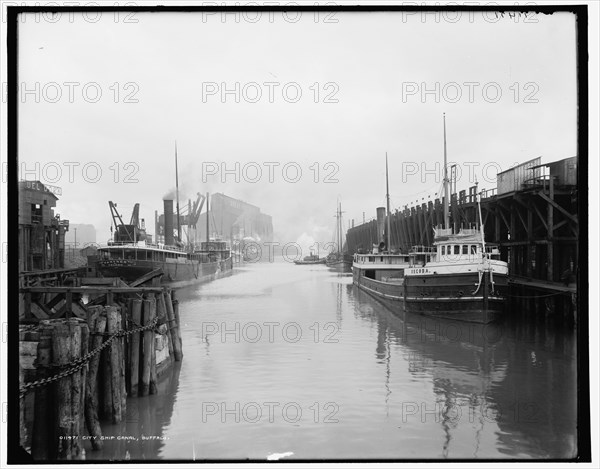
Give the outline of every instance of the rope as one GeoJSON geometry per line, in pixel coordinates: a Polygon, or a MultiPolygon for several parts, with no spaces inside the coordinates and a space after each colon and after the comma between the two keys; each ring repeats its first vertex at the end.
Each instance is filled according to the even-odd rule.
{"type": "Polygon", "coordinates": [[[572,292],[555,292],[557,293],[553,293],[545,295],[510,295],[506,294],[505,296],[509,297],[520,298],[542,298],[560,295],[570,294],[572,292]]]}
{"type": "Polygon", "coordinates": [[[20,392],[19,396],[21,400],[29,392],[34,389],[51,383],[73,374],[81,370],[88,362],[92,358],[99,353],[111,343],[115,338],[127,336],[137,332],[154,329],[158,320],[157,316],[152,322],[144,326],[140,326],[134,329],[128,330],[121,330],[112,335],[97,348],[89,352],[82,357],[68,364],[62,365],[58,365],[62,368],[68,368],[50,377],[45,378],[27,383],[20,387],[20,392]]]}

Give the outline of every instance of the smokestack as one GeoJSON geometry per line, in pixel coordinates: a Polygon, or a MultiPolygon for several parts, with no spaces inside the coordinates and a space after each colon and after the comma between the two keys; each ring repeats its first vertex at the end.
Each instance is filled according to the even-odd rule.
{"type": "Polygon", "coordinates": [[[379,207],[376,209],[377,213],[377,243],[378,243],[384,240],[384,229],[386,214],[386,208],[384,207],[379,207]]]}
{"type": "Polygon", "coordinates": [[[174,245],[173,226],[173,200],[164,200],[164,241],[165,245],[174,245]]]}

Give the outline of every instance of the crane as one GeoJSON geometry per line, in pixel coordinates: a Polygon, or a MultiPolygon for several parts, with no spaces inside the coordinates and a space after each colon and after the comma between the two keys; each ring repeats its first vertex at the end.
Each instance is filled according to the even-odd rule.
{"type": "Polygon", "coordinates": [[[109,201],[109,206],[113,223],[115,227],[114,242],[119,243],[134,243],[138,241],[142,241],[146,239],[146,235],[145,228],[139,226],[139,203],[135,204],[129,224],[125,224],[117,209],[117,205],[111,201],[109,201]]]}

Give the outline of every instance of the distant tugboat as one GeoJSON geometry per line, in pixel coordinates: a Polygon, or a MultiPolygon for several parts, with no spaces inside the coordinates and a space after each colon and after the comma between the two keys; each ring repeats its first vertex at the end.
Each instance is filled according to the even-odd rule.
{"type": "Polygon", "coordinates": [[[479,323],[488,323],[498,318],[504,307],[508,276],[508,264],[500,260],[500,253],[496,246],[486,245],[480,207],[479,216],[481,227],[473,229],[462,229],[456,234],[449,226],[449,192],[447,172],[445,114],[444,116],[444,219],[445,227],[434,230],[434,246],[428,248],[417,246],[413,247],[410,254],[410,266],[404,273],[405,307],[406,311],[479,323]]]}
{"type": "Polygon", "coordinates": [[[338,203],[338,209],[336,213],[336,229],[335,231],[336,239],[335,243],[337,247],[336,251],[329,254],[326,258],[326,264],[329,269],[338,272],[346,273],[347,272],[351,272],[353,259],[351,254],[343,251],[344,244],[343,241],[343,229],[342,218],[341,203],[338,203]]]}
{"type": "Polygon", "coordinates": [[[327,263],[325,258],[321,258],[317,255],[312,252],[309,256],[305,256],[302,260],[296,260],[293,262],[297,265],[304,265],[319,264],[323,264],[327,263]]]}

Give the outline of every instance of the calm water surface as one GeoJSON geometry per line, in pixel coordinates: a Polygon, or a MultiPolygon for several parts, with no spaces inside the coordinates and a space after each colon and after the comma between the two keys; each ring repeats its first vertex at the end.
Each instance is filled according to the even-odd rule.
{"type": "Polygon", "coordinates": [[[278,261],[245,265],[226,278],[178,292],[183,330],[184,359],[161,378],[158,395],[128,399],[127,421],[119,425],[104,425],[104,434],[114,437],[101,452],[87,451],[87,459],[265,459],[273,453],[293,453],[289,459],[560,458],[574,457],[576,445],[576,346],[574,331],[525,319],[484,326],[410,315],[397,317],[371,297],[353,287],[351,276],[333,273],[324,266],[300,266],[278,261]]]}

